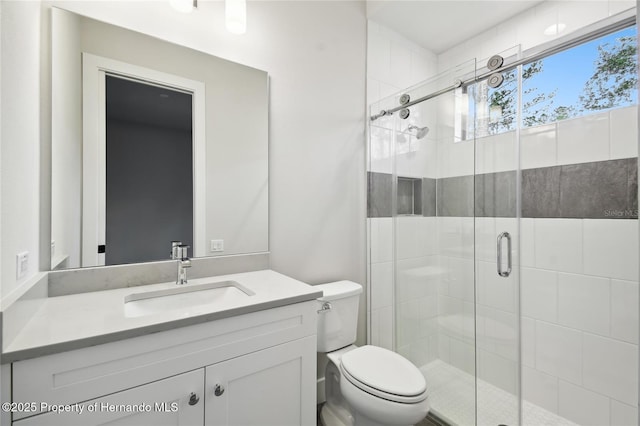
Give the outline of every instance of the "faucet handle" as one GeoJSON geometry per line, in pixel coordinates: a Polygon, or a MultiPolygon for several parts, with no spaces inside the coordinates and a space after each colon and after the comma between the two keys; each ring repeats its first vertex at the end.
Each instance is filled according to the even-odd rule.
{"type": "Polygon", "coordinates": [[[188,260],[189,258],[188,253],[188,249],[191,247],[188,245],[181,244],[177,246],[177,255],[176,259],[184,260],[188,260]]]}

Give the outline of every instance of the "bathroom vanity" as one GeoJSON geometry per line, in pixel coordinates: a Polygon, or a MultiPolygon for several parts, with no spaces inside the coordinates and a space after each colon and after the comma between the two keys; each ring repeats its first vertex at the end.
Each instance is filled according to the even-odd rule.
{"type": "Polygon", "coordinates": [[[43,300],[37,312],[3,353],[3,364],[11,364],[11,401],[13,425],[206,425],[315,425],[316,391],[316,299],[322,293],[310,286],[270,270],[265,270],[194,280],[182,287],[192,289],[200,287],[204,290],[175,293],[175,283],[166,283],[53,297],[43,300]],[[126,306],[138,303],[136,309],[126,306]]]}

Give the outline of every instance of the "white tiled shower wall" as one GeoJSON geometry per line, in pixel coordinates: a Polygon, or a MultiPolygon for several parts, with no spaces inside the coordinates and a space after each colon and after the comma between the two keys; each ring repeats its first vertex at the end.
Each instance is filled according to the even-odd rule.
{"type": "Polygon", "coordinates": [[[370,105],[418,83],[435,74],[437,69],[437,55],[407,39],[390,29],[369,19],[367,27],[367,105],[370,105]]]}
{"type": "MultiPolygon", "coordinates": [[[[477,257],[475,268],[477,295],[473,286],[473,219],[448,217],[398,217],[394,238],[391,218],[371,218],[371,343],[391,348],[394,337],[392,297],[393,274],[392,251],[395,245],[396,255],[397,350],[421,366],[437,357],[474,374],[473,321],[473,300],[477,299],[478,376],[509,391],[516,390],[518,318],[515,313],[518,301],[516,278],[498,279],[495,269],[495,235],[507,229],[516,237],[515,247],[520,247],[521,261],[522,373],[524,398],[546,409],[581,424],[616,425],[637,424],[637,380],[638,220],[592,219],[522,219],[520,225],[521,245],[517,241],[517,221],[509,218],[475,218],[477,257]]],[[[633,157],[637,156],[637,109],[631,107],[524,130],[521,134],[520,165],[522,169],[633,157]]],[[[606,2],[545,3],[484,34],[437,57],[441,70],[475,56],[486,57],[521,42],[524,49],[548,40],[537,32],[543,17],[569,22],[569,30],[583,26],[633,6],[634,2],[612,1],[606,2]]],[[[473,174],[473,142],[440,141],[435,150],[436,165],[425,163],[425,157],[415,156],[412,170],[429,170],[422,176],[447,177],[473,174]]],[[[477,140],[476,174],[516,169],[515,134],[510,133],[477,140]]],[[[390,173],[392,168],[390,156],[371,164],[370,170],[390,173]]],[[[387,143],[391,143],[392,130],[388,131],[387,143]]]]}
{"type": "MultiPolygon", "coordinates": [[[[435,74],[437,67],[437,58],[435,54],[421,47],[382,25],[368,20],[367,81],[367,105],[373,104],[408,87],[412,86],[435,74]]],[[[393,292],[390,284],[393,279],[393,272],[391,234],[391,218],[384,218],[368,223],[370,245],[369,250],[369,287],[378,289],[372,293],[368,307],[369,311],[371,336],[375,336],[375,344],[389,348],[393,347],[393,292]]],[[[370,161],[368,170],[386,173],[392,173],[391,153],[392,129],[374,128],[371,132],[368,156],[370,161]]],[[[423,169],[414,171],[416,176],[421,175],[423,169]]],[[[411,162],[417,165],[422,162],[411,162]]]]}

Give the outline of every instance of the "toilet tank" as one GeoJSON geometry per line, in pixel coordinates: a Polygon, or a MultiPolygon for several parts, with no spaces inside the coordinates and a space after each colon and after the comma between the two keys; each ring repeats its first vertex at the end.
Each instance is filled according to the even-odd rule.
{"type": "Polygon", "coordinates": [[[315,286],[313,287],[323,291],[323,297],[317,299],[318,310],[317,333],[317,352],[330,352],[355,343],[356,337],[358,316],[359,298],[362,291],[362,285],[349,281],[339,281],[315,286]]]}

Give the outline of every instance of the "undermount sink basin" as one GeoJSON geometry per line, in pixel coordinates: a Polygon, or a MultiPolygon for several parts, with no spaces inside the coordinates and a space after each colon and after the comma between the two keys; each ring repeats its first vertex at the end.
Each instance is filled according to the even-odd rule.
{"type": "Polygon", "coordinates": [[[124,301],[125,317],[135,317],[156,314],[168,311],[182,310],[187,315],[191,308],[207,305],[215,305],[222,308],[256,294],[236,281],[222,281],[194,285],[187,284],[165,289],[146,292],[133,293],[126,296],[124,301]]]}

